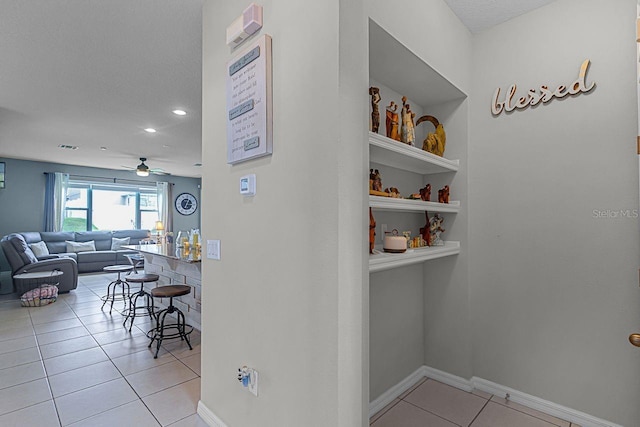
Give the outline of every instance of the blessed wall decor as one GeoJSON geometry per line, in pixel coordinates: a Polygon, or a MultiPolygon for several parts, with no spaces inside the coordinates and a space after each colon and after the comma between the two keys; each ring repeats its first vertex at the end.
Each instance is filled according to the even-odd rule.
{"type": "Polygon", "coordinates": [[[586,84],[586,75],[591,61],[587,59],[581,65],[578,79],[574,81],[571,85],[559,85],[555,91],[551,91],[548,86],[544,85],[540,86],[539,90],[534,89],[530,89],[526,96],[521,97],[514,102],[514,99],[517,88],[515,84],[511,85],[507,91],[503,101],[499,101],[501,89],[497,88],[493,95],[491,107],[492,114],[496,116],[500,115],[503,111],[510,112],[516,109],[524,109],[530,106],[534,106],[540,103],[546,103],[550,101],[554,98],[563,98],[568,95],[577,95],[591,91],[596,85],[595,81],[588,85],[586,84]]]}

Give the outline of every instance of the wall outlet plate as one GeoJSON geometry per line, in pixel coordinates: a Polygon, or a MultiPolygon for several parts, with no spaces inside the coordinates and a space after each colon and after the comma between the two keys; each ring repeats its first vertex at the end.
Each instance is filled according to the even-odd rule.
{"type": "Polygon", "coordinates": [[[258,395],[258,373],[255,369],[249,368],[250,378],[249,385],[248,383],[248,388],[251,393],[257,397],[258,395]]]}

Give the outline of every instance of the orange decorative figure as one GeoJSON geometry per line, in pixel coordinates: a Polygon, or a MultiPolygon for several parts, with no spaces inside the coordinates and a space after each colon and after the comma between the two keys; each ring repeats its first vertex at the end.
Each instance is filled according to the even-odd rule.
{"type": "Polygon", "coordinates": [[[379,109],[378,105],[381,99],[379,92],[379,88],[375,87],[369,87],[369,93],[371,96],[371,101],[372,111],[371,115],[372,121],[372,132],[377,133],[379,128],[380,122],[380,116],[379,109]]]}
{"type": "Polygon", "coordinates": [[[438,202],[441,203],[448,204],[449,202],[449,195],[450,191],[448,185],[445,185],[443,188],[438,191],[438,202]]]}
{"type": "Polygon", "coordinates": [[[376,223],[374,218],[372,214],[372,208],[370,208],[370,219],[369,240],[369,253],[373,255],[376,234],[375,231],[376,223]]]}
{"type": "Polygon", "coordinates": [[[398,115],[397,110],[398,106],[395,102],[391,101],[389,106],[386,107],[386,136],[391,139],[399,141],[401,140],[400,135],[398,131],[399,122],[398,121],[398,115]]]}
{"type": "Polygon", "coordinates": [[[427,211],[425,211],[426,221],[426,223],[424,227],[420,228],[420,233],[424,241],[426,242],[427,246],[431,246],[431,230],[429,217],[427,211]]]}
{"type": "Polygon", "coordinates": [[[420,192],[421,200],[426,201],[430,201],[431,189],[431,185],[429,184],[427,184],[424,188],[420,189],[420,192]]]}

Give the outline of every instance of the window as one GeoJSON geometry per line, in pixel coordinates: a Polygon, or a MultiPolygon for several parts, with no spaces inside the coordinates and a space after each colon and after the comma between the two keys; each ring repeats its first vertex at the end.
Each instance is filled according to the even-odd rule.
{"type": "Polygon", "coordinates": [[[134,186],[118,184],[82,181],[77,181],[70,179],[66,194],[65,212],[63,226],[63,231],[115,230],[124,229],[153,229],[158,218],[157,193],[155,186],[134,186]]]}

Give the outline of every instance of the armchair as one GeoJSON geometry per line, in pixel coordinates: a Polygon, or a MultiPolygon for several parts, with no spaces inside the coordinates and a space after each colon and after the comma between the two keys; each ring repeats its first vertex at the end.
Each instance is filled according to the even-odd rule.
{"type": "Polygon", "coordinates": [[[63,275],[59,281],[58,288],[60,293],[65,293],[77,287],[78,271],[77,264],[75,260],[71,258],[64,257],[42,260],[38,260],[27,244],[22,235],[18,234],[11,234],[4,237],[0,241],[0,245],[12,269],[12,275],[23,273],[59,270],[63,272],[63,275]]]}

